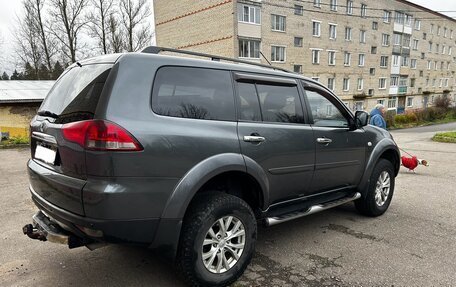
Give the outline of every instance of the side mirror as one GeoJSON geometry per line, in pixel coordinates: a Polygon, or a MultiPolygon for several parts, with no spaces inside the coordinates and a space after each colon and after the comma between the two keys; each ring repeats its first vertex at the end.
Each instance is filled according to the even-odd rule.
{"type": "Polygon", "coordinates": [[[367,112],[363,111],[356,111],[355,114],[355,124],[356,128],[360,128],[365,126],[368,125],[369,115],[367,112]]]}

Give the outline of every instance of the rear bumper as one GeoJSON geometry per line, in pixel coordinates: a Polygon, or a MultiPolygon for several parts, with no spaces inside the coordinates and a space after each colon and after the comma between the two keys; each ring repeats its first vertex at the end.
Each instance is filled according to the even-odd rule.
{"type": "Polygon", "coordinates": [[[30,185],[30,191],[32,195],[32,199],[37,207],[48,217],[69,233],[73,234],[81,238],[89,238],[99,242],[125,243],[150,244],[154,241],[155,233],[159,224],[159,218],[127,220],[103,220],[90,218],[81,216],[60,208],[48,202],[35,192],[30,185]]]}

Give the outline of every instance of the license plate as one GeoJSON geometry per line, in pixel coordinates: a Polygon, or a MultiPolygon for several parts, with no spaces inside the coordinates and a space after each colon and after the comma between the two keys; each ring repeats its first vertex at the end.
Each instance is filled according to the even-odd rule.
{"type": "Polygon", "coordinates": [[[53,150],[39,145],[36,147],[35,154],[35,158],[40,160],[44,162],[49,164],[54,165],[55,160],[56,156],[56,151],[53,150]]]}

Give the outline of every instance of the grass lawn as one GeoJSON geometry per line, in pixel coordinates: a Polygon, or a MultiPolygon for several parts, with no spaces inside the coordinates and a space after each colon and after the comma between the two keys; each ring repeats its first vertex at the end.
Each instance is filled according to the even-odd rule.
{"type": "Polygon", "coordinates": [[[437,133],[432,139],[433,141],[451,143],[456,143],[456,131],[451,132],[437,133]]]}
{"type": "Polygon", "coordinates": [[[12,138],[0,141],[0,149],[3,148],[10,148],[28,146],[29,144],[29,138],[21,137],[12,137],[12,138]]]}

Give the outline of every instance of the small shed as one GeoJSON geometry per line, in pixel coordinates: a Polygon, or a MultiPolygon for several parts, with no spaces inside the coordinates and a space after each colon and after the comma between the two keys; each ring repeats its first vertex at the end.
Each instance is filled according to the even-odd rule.
{"type": "Polygon", "coordinates": [[[55,81],[43,81],[21,80],[0,80],[0,130],[2,137],[27,137],[29,134],[29,125],[31,120],[36,113],[42,102],[53,85],[55,81]]]}

